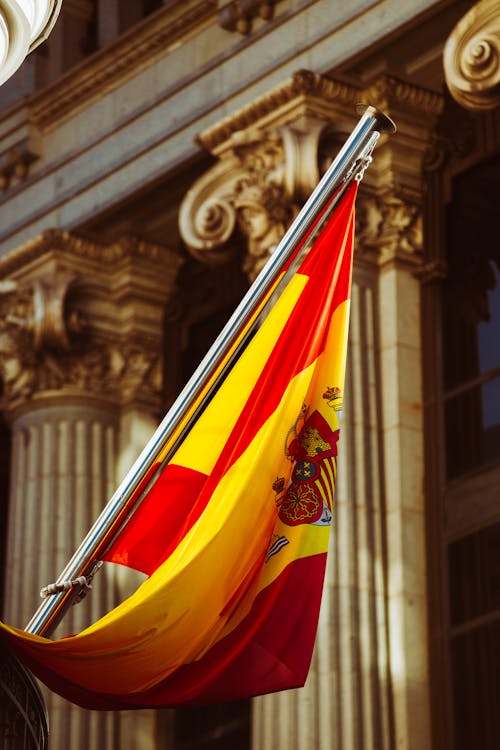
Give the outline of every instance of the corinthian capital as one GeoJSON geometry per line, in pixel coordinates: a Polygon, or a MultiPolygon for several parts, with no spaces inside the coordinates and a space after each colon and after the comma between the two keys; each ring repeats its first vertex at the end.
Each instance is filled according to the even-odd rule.
{"type": "Polygon", "coordinates": [[[422,216],[420,208],[417,204],[407,201],[393,195],[386,195],[382,197],[362,196],[358,203],[357,220],[357,242],[361,252],[361,256],[358,260],[370,262],[380,266],[390,263],[402,264],[416,270],[422,264],[423,235],[422,226],[422,216]]]}
{"type": "MultiPolygon", "coordinates": [[[[235,134],[231,140],[231,145],[218,164],[199,179],[187,194],[181,207],[179,220],[181,233],[188,248],[197,258],[210,263],[224,261],[232,251],[229,242],[238,223],[241,202],[251,185],[254,193],[253,204],[272,194],[276,203],[280,194],[281,203],[286,199],[283,187],[284,148],[279,137],[265,134],[256,128],[248,132],[235,134]]],[[[245,233],[245,221],[239,224],[245,233]]]]}
{"type": "Polygon", "coordinates": [[[340,143],[352,127],[357,91],[309,71],[298,71],[291,79],[199,135],[199,143],[219,159],[218,163],[195,183],[186,196],[181,207],[179,220],[181,234],[189,250],[198,258],[209,263],[224,262],[232,251],[231,241],[237,229],[244,237],[247,247],[244,267],[251,280],[255,276],[281,237],[303,201],[315,187],[331,153],[337,150],[336,137],[340,143]]]}
{"type": "Polygon", "coordinates": [[[500,14],[497,0],[481,0],[462,18],[454,29],[446,44],[443,58],[445,75],[449,90],[458,103],[471,110],[479,110],[492,109],[500,103],[500,14]]]}
{"type": "Polygon", "coordinates": [[[128,238],[106,247],[59,231],[48,231],[0,259],[0,335],[0,376],[2,384],[2,407],[8,413],[25,406],[28,401],[65,396],[100,399],[117,406],[140,405],[155,414],[161,409],[162,377],[162,326],[164,309],[175,288],[175,280],[180,258],[167,248],[128,238]]]}

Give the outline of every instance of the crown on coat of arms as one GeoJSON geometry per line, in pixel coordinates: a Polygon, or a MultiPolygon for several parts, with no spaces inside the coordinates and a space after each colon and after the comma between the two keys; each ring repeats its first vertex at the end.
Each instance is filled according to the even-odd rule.
{"type": "Polygon", "coordinates": [[[322,397],[327,401],[328,405],[335,409],[335,411],[339,411],[342,409],[343,401],[342,389],[336,386],[329,387],[326,388],[326,389],[322,397]]]}

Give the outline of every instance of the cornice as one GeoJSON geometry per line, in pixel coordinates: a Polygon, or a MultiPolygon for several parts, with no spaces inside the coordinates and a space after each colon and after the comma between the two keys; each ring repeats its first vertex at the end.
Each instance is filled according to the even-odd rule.
{"type": "Polygon", "coordinates": [[[229,140],[234,133],[251,127],[257,123],[262,124],[262,120],[302,96],[318,97],[324,101],[331,102],[336,101],[343,104],[354,105],[359,98],[360,90],[308,70],[299,70],[289,79],[237,111],[201,133],[197,138],[197,142],[204,148],[212,152],[217,151],[219,146],[229,140]]]}
{"type": "Polygon", "coordinates": [[[235,132],[250,128],[258,123],[260,127],[267,117],[272,117],[290,103],[307,97],[316,98],[324,102],[340,104],[351,108],[353,114],[355,104],[362,101],[387,109],[404,107],[414,109],[426,115],[437,116],[443,111],[444,98],[439,94],[389,76],[383,76],[367,89],[359,89],[328,77],[308,70],[298,70],[291,78],[201,133],[197,138],[199,145],[213,153],[217,153],[221,145],[227,142],[235,132]]]}
{"type": "Polygon", "coordinates": [[[406,107],[417,110],[423,114],[437,116],[442,113],[444,105],[444,97],[440,94],[411,84],[391,76],[382,76],[372,85],[363,91],[363,95],[369,103],[384,109],[394,107],[399,108],[406,107]]]}
{"type": "Polygon", "coordinates": [[[158,57],[166,54],[171,46],[217,17],[217,0],[193,0],[188,3],[184,0],[174,0],[121,36],[112,44],[98,51],[29,100],[29,117],[31,122],[42,130],[47,129],[102,95],[139,71],[151,65],[158,57]]]}
{"type": "Polygon", "coordinates": [[[118,261],[128,258],[144,258],[150,261],[156,261],[168,259],[176,265],[181,264],[181,258],[170,248],[152,243],[133,237],[125,237],[110,245],[102,245],[60,230],[50,229],[0,258],[0,279],[8,278],[49,252],[57,250],[65,252],[73,257],[96,261],[102,264],[115,265],[118,261]]]}

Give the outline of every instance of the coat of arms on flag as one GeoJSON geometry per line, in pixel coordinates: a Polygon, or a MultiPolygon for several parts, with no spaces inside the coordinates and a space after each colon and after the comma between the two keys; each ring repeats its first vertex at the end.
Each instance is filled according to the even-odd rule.
{"type": "Polygon", "coordinates": [[[305,523],[327,525],[331,522],[331,516],[336,470],[337,444],[340,430],[333,431],[322,415],[316,410],[307,418],[299,435],[293,440],[288,448],[288,455],[295,462],[289,485],[284,489],[284,480],[275,482],[273,487],[278,494],[276,500],[280,519],[289,526],[293,526],[305,523]]]}

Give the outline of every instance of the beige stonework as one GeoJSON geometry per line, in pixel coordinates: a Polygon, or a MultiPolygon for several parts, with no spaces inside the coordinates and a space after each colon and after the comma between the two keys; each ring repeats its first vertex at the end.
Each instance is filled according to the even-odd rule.
{"type": "Polygon", "coordinates": [[[293,75],[291,79],[200,134],[197,141],[219,159],[217,164],[194,184],[180,207],[179,222],[181,234],[188,248],[196,257],[209,263],[223,262],[232,252],[231,242],[236,226],[247,239],[247,252],[242,266],[251,281],[255,278],[298,211],[299,206],[314,189],[332,154],[321,150],[322,143],[328,135],[329,149],[349,130],[349,120],[358,92],[352,88],[306,70],[302,70],[293,75]]]}
{"type": "Polygon", "coordinates": [[[378,265],[378,303],[377,326],[379,388],[381,409],[378,422],[383,450],[384,493],[383,510],[384,515],[387,649],[393,711],[393,732],[397,748],[421,750],[431,747],[430,726],[430,698],[428,673],[427,590],[423,480],[424,473],[423,456],[422,386],[420,364],[422,341],[420,307],[420,285],[417,275],[423,264],[422,208],[422,164],[442,102],[438,96],[404,86],[393,80],[384,79],[379,83],[380,102],[398,124],[398,134],[381,144],[374,170],[366,174],[366,203],[360,198],[361,211],[372,213],[359,237],[361,257],[369,258],[378,265]]]}
{"type": "Polygon", "coordinates": [[[0,286],[0,302],[4,307],[0,364],[4,386],[4,408],[12,412],[19,404],[47,398],[47,394],[68,395],[85,395],[96,400],[103,399],[121,409],[135,404],[156,417],[162,413],[162,318],[164,307],[173,291],[180,258],[167,248],[126,237],[113,245],[103,246],[57,231],[47,231],[43,235],[0,259],[0,273],[4,279],[4,292],[0,286]]]}
{"type": "MultiPolygon", "coordinates": [[[[6,563],[5,619],[23,628],[38,605],[39,588],[56,579],[151,434],[162,411],[163,319],[165,306],[174,292],[180,258],[167,248],[128,238],[106,247],[60,232],[50,231],[0,260],[0,305],[2,313],[0,328],[0,370],[3,384],[2,407],[12,429],[12,475],[6,563]]],[[[87,737],[89,747],[110,748],[154,748],[155,713],[136,713],[132,722],[117,715],[82,711],[50,693],[45,694],[51,722],[51,750],[79,747],[82,737],[87,737]]],[[[114,566],[109,566],[94,580],[94,592],[67,614],[57,633],[77,632],[121,601],[139,580],[114,566]]]]}
{"type": "Polygon", "coordinates": [[[469,10],[453,30],[446,43],[443,59],[446,81],[451,94],[461,106],[474,110],[493,109],[500,104],[500,18],[498,0],[481,0],[469,10]]]}
{"type": "Polygon", "coordinates": [[[336,512],[325,594],[312,667],[305,689],[256,699],[253,710],[253,744],[254,750],[389,747],[394,738],[399,749],[430,749],[429,690],[427,670],[426,579],[423,480],[423,450],[419,274],[422,264],[422,163],[443,100],[436,94],[383,75],[364,92],[302,70],[289,81],[203,132],[198,141],[219,160],[190,190],[180,210],[181,232],[190,250],[209,263],[223,262],[230,251],[236,225],[245,236],[247,253],[243,268],[255,270],[248,258],[265,259],[272,245],[267,238],[283,234],[286,203],[291,218],[325,166],[324,137],[328,134],[330,147],[353,127],[353,102],[359,97],[379,106],[399,124],[394,137],[383,136],[361,187],[358,203],[358,234],[352,302],[352,320],[341,470],[336,496],[336,512]],[[239,217],[241,206],[253,210],[239,217]],[[282,214],[272,211],[279,204],[282,214]]]}

